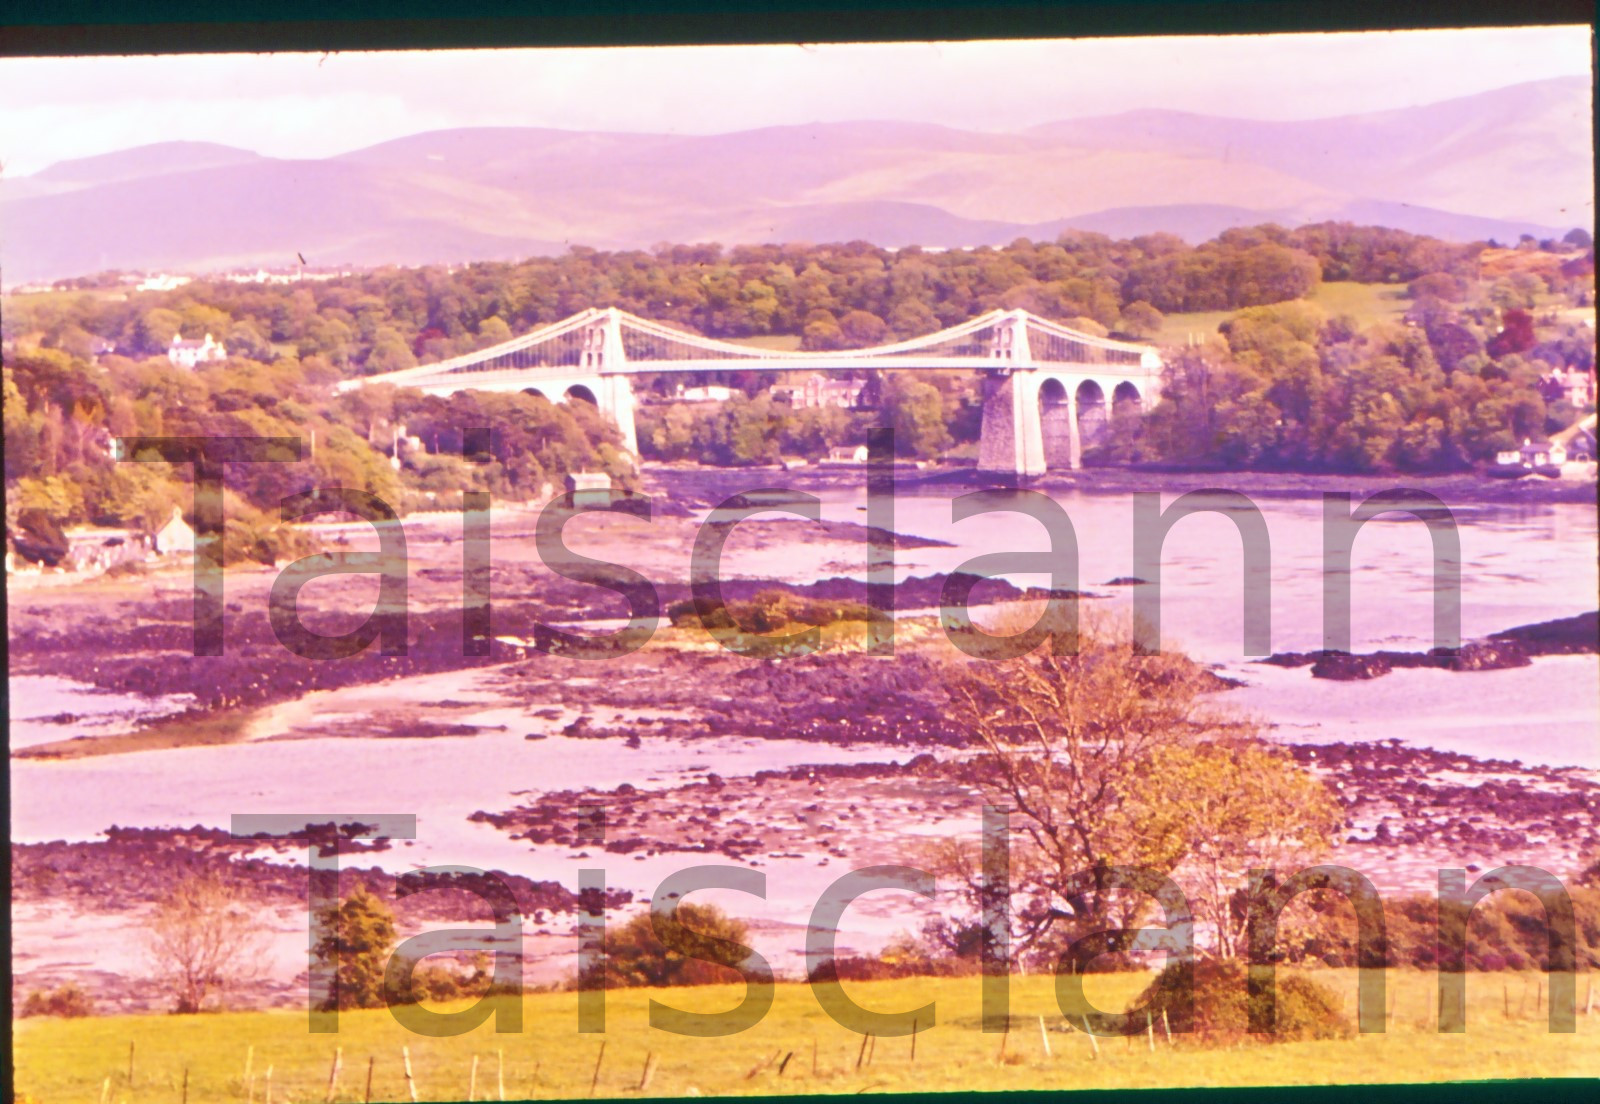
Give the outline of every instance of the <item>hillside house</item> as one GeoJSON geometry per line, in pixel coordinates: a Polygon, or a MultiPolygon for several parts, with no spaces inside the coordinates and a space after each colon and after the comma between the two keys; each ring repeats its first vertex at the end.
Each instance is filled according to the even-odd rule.
{"type": "Polygon", "coordinates": [[[1541,395],[1547,402],[1563,400],[1580,409],[1593,405],[1596,398],[1595,371],[1582,369],[1576,366],[1554,368],[1541,378],[1539,386],[1541,395]]]}
{"type": "Polygon", "coordinates": [[[179,334],[174,336],[167,353],[169,362],[176,366],[192,369],[199,364],[225,360],[228,355],[223,344],[214,340],[210,333],[206,333],[203,340],[183,340],[179,334]]]}
{"type": "Polygon", "coordinates": [[[826,463],[833,464],[865,464],[868,459],[868,449],[864,444],[855,446],[838,446],[830,448],[826,463]]]}
{"type": "Polygon", "coordinates": [[[853,409],[858,405],[865,385],[863,381],[833,378],[821,373],[813,373],[805,379],[803,383],[789,392],[791,405],[797,409],[808,409],[832,407],[843,409],[853,409]]]}

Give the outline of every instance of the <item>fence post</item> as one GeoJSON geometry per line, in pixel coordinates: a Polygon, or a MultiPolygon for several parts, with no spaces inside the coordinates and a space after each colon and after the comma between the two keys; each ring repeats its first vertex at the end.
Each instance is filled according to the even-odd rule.
{"type": "Polygon", "coordinates": [[[418,1100],[417,1090],[412,1070],[408,1047],[402,1047],[404,1076],[412,1104],[417,1104],[418,1100]]]}
{"type": "Polygon", "coordinates": [[[342,1047],[336,1047],[334,1057],[330,1069],[329,1079],[325,1096],[325,1104],[332,1104],[338,1076],[342,1063],[342,1047]]]}
{"type": "Polygon", "coordinates": [[[1044,1018],[1041,1014],[1038,1018],[1038,1025],[1041,1042],[1044,1055],[1048,1060],[1051,1056],[1051,1050],[1047,1034],[1044,1018]]]}
{"type": "Polygon", "coordinates": [[[1096,1037],[1090,1029],[1086,1015],[1083,1018],[1084,1031],[1088,1036],[1093,1053],[1094,1058],[1098,1059],[1100,1055],[1100,1049],[1096,1037]]]}
{"type": "Polygon", "coordinates": [[[253,1044],[247,1046],[247,1052],[244,1077],[247,1091],[247,1104],[253,1104],[254,1091],[253,1078],[253,1044]]]}
{"type": "Polygon", "coordinates": [[[602,1038],[594,1069],[591,1084],[590,1097],[594,1096],[597,1086],[606,1045],[606,1041],[602,1038]]]}
{"type": "Polygon", "coordinates": [[[653,1052],[648,1052],[639,1084],[639,1091],[642,1092],[646,1090],[651,1082],[655,1071],[656,1059],[653,1052]]]}
{"type": "Polygon", "coordinates": [[[371,1100],[371,1095],[375,1056],[369,1055],[369,1062],[366,1080],[364,1099],[365,1104],[370,1104],[371,1100]]]}
{"type": "Polygon", "coordinates": [[[469,1087],[468,1098],[469,1104],[476,1100],[476,1081],[479,1059],[478,1054],[473,1054],[469,1074],[469,1087]]]}

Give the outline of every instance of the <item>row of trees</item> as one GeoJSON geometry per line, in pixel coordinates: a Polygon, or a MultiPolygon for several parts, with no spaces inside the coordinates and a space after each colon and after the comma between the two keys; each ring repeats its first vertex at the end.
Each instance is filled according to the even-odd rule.
{"type": "Polygon", "coordinates": [[[1385,228],[1326,222],[1289,231],[1274,225],[1229,230],[1198,247],[1163,232],[1122,240],[1085,232],[1067,232],[1051,243],[1019,240],[1006,247],[930,252],[912,248],[890,251],[862,242],[830,245],[676,246],[612,253],[577,247],[561,257],[445,268],[384,269],[309,286],[269,286],[200,281],[172,291],[110,297],[86,293],[23,297],[8,305],[3,330],[9,340],[33,333],[49,345],[83,357],[99,338],[132,355],[159,355],[177,333],[196,338],[209,331],[238,355],[264,361],[279,355],[320,358],[343,372],[381,373],[479,348],[588,307],[613,305],[715,337],[794,334],[808,347],[858,346],[931,332],[996,307],[1022,307],[1061,321],[1086,320],[1136,338],[1153,334],[1163,312],[1236,309],[1301,297],[1323,280],[1402,283],[1435,271],[1471,278],[1482,245],[1459,245],[1385,228]]]}

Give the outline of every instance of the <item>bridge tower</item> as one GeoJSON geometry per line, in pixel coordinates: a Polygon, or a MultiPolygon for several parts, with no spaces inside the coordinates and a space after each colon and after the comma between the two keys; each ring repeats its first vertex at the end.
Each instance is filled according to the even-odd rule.
{"type": "Polygon", "coordinates": [[[583,331],[578,368],[585,374],[592,372],[595,378],[592,388],[599,410],[611,419],[619,430],[624,447],[636,458],[639,454],[635,417],[636,401],[627,365],[627,358],[622,334],[621,311],[613,306],[601,312],[583,331]]]}
{"type": "MultiPolygon", "coordinates": [[[[979,470],[1022,475],[1040,475],[1046,471],[1046,448],[1040,401],[1040,380],[1030,349],[1026,311],[1010,311],[994,325],[990,354],[990,366],[985,372],[979,460],[979,470]]],[[[1080,457],[1075,396],[1068,390],[1068,467],[1078,468],[1080,457]]]]}

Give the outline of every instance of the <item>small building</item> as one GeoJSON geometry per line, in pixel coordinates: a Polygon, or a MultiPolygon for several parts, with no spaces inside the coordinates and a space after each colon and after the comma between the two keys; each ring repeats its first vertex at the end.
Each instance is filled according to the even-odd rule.
{"type": "Polygon", "coordinates": [[[139,280],[134,289],[138,291],[164,291],[173,290],[191,283],[193,278],[189,276],[179,275],[170,275],[165,273],[145,277],[139,280]]]}
{"type": "Polygon", "coordinates": [[[206,333],[203,339],[198,341],[184,339],[175,334],[167,354],[170,363],[179,367],[193,368],[202,363],[225,360],[228,355],[223,344],[214,340],[210,333],[206,333]]]}
{"type": "Polygon", "coordinates": [[[140,563],[146,559],[149,549],[149,538],[132,530],[88,527],[67,531],[68,550],[60,566],[68,570],[87,573],[99,573],[123,563],[140,563]]]}
{"type": "Polygon", "coordinates": [[[865,464],[868,459],[868,449],[864,444],[855,446],[838,446],[830,448],[826,462],[830,464],[865,464]]]}
{"type": "Polygon", "coordinates": [[[1597,450],[1596,432],[1597,414],[1591,414],[1552,436],[1552,444],[1560,447],[1565,450],[1567,462],[1593,462],[1600,454],[1597,450]]]}
{"type": "Polygon", "coordinates": [[[607,505],[611,502],[612,484],[611,477],[605,473],[574,472],[567,475],[565,482],[567,491],[571,493],[574,505],[599,504],[607,505]]]}
{"type": "Polygon", "coordinates": [[[152,540],[153,551],[161,555],[192,555],[195,550],[195,532],[184,520],[181,509],[175,506],[169,519],[154,532],[152,540]]]}
{"type": "Polygon", "coordinates": [[[1535,441],[1526,437],[1519,449],[1503,450],[1497,453],[1497,462],[1504,466],[1518,466],[1529,469],[1554,465],[1559,466],[1567,462],[1567,451],[1562,443],[1554,441],[1535,441]]]}
{"type": "Polygon", "coordinates": [[[724,402],[732,398],[735,392],[733,388],[722,385],[705,385],[707,386],[686,388],[679,386],[676,395],[677,400],[688,403],[724,402]]]}

